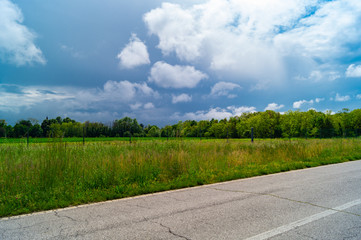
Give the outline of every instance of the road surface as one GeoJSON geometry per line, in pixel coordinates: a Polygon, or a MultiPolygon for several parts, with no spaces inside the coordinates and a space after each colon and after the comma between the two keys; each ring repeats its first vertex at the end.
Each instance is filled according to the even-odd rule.
{"type": "Polygon", "coordinates": [[[361,239],[361,161],[354,161],[345,163],[252,178],[228,182],[137,197],[50,211],[23,216],[0,219],[0,239],[202,239],[321,239],[361,239]]]}

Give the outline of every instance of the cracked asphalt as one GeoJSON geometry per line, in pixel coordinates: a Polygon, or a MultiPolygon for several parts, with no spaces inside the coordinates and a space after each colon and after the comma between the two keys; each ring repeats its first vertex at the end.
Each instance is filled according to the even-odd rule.
{"type": "Polygon", "coordinates": [[[14,217],[0,219],[0,239],[184,239],[257,239],[267,239],[262,237],[262,233],[270,233],[268,239],[361,239],[361,161],[354,161],[345,163],[240,180],[131,198],[117,200],[14,217]]]}

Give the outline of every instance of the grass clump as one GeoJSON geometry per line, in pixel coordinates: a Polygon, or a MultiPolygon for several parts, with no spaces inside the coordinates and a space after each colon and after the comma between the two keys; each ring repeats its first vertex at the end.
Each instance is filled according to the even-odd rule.
{"type": "Polygon", "coordinates": [[[357,139],[312,139],[310,140],[270,140],[260,141],[253,144],[242,141],[234,140],[227,142],[220,140],[201,141],[197,140],[179,141],[142,141],[131,144],[124,142],[97,142],[89,143],[84,146],[78,143],[54,143],[32,144],[28,147],[24,144],[0,144],[0,217],[8,216],[93,202],[126,197],[142,194],[212,183],[229,180],[317,166],[326,164],[342,162],[361,158],[361,142],[357,139]]]}

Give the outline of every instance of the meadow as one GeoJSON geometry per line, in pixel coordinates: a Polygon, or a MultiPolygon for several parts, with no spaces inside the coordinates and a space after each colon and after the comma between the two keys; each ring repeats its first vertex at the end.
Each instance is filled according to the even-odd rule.
{"type": "MultiPolygon", "coordinates": [[[[84,139],[86,143],[89,142],[101,142],[122,141],[142,141],[157,140],[162,141],[167,140],[167,138],[151,137],[131,137],[133,138],[125,137],[87,137],[84,139]]],[[[30,137],[29,142],[30,144],[35,143],[45,143],[64,142],[74,143],[79,142],[83,142],[83,138],[81,137],[75,137],[53,138],[34,138],[30,137]]],[[[7,143],[24,143],[26,144],[28,140],[27,140],[26,136],[21,138],[0,138],[0,144],[7,143]]],[[[168,140],[171,139],[175,140],[177,138],[168,138],[168,140]]],[[[191,139],[193,138],[188,138],[191,139]]]]}
{"type": "Polygon", "coordinates": [[[128,138],[108,141],[92,141],[88,138],[85,145],[78,141],[57,141],[41,143],[32,143],[27,146],[26,141],[21,143],[1,142],[0,147],[0,217],[9,216],[119,198],[224,181],[311,167],[353,160],[361,159],[361,140],[356,138],[352,139],[286,139],[258,140],[254,142],[236,139],[224,140],[186,139],[182,140],[150,139],[144,140],[136,139],[130,144],[128,138]]]}

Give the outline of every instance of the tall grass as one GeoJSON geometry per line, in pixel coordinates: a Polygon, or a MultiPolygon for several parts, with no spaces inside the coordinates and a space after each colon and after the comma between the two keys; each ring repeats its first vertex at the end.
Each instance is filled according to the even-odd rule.
{"type": "Polygon", "coordinates": [[[166,190],[211,183],[222,181],[322,165],[357,159],[361,159],[361,141],[357,139],[335,139],[317,140],[310,140],[273,140],[256,142],[253,144],[242,141],[232,140],[228,143],[223,140],[215,140],[203,141],[196,140],[182,141],[144,141],[131,144],[124,142],[97,142],[89,143],[84,146],[79,143],[54,143],[32,144],[28,147],[24,144],[0,144],[0,217],[8,216],[31,212],[112,199],[166,190]]]}
{"type": "MultiPolygon", "coordinates": [[[[86,137],[85,139],[85,143],[92,142],[104,142],[117,141],[128,142],[131,140],[132,142],[137,141],[159,141],[176,140],[180,140],[179,138],[173,137],[165,138],[167,137],[130,137],[132,138],[126,137],[86,137]]],[[[81,137],[65,137],[60,139],[58,138],[34,138],[30,137],[29,140],[29,144],[36,143],[51,143],[55,141],[70,142],[79,142],[79,143],[83,142],[83,138],[81,137]]],[[[27,139],[28,138],[25,137],[21,138],[0,138],[0,144],[9,143],[27,143],[27,139]]],[[[197,140],[200,138],[192,137],[188,137],[186,138],[182,138],[182,140],[197,140]]],[[[244,141],[250,141],[247,139],[241,139],[244,141]]]]}

